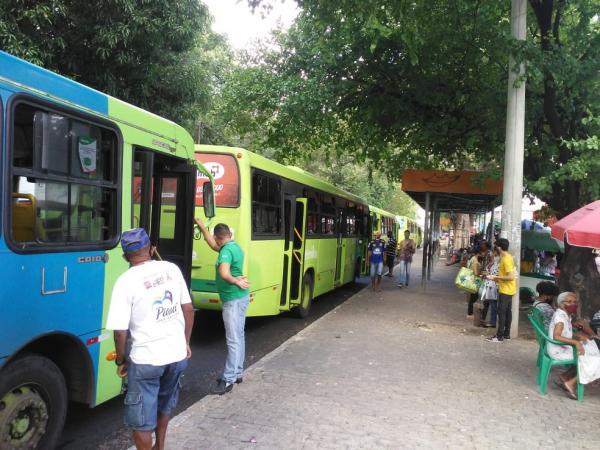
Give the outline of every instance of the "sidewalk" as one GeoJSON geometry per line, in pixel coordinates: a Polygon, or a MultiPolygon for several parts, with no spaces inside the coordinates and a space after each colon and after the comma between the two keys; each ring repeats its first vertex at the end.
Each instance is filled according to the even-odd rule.
{"type": "Polygon", "coordinates": [[[225,396],[207,396],[172,420],[167,439],[167,449],[396,449],[400,448],[467,449],[600,449],[600,388],[588,385],[583,403],[570,400],[550,382],[546,396],[539,395],[535,381],[536,341],[519,339],[497,344],[486,342],[482,336],[494,331],[474,328],[466,319],[466,296],[455,289],[452,282],[458,267],[446,267],[439,262],[426,292],[420,288],[420,267],[414,263],[412,286],[400,289],[392,279],[384,277],[382,293],[373,293],[367,288],[307,328],[251,367],[244,376],[244,383],[225,396]]]}

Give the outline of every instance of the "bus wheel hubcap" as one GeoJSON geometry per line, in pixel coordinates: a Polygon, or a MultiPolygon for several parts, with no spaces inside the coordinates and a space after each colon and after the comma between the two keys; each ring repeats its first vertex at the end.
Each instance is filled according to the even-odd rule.
{"type": "Polygon", "coordinates": [[[48,421],[48,412],[46,403],[33,387],[27,386],[21,386],[7,393],[0,401],[0,449],[5,447],[17,449],[31,449],[36,448],[46,429],[48,421]]]}

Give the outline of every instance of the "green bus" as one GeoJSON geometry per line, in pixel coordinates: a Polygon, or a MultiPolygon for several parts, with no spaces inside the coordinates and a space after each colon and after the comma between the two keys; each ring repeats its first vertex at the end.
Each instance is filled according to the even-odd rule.
{"type": "MultiPolygon", "coordinates": [[[[369,206],[365,200],[335,187],[298,168],[286,166],[240,148],[201,145],[196,147],[196,157],[212,174],[214,181],[216,217],[231,228],[235,239],[246,255],[244,271],[251,284],[250,304],[247,316],[276,315],[283,311],[293,311],[300,317],[307,316],[313,298],[354,280],[361,271],[370,233],[369,206]]],[[[214,281],[216,253],[210,250],[198,231],[194,242],[192,258],[192,288],[194,307],[201,309],[221,310],[221,305],[214,281]]],[[[202,197],[198,195],[196,204],[198,216],[202,217],[202,197]]],[[[199,177],[198,186],[206,179],[199,177]]]]}
{"type": "Polygon", "coordinates": [[[399,228],[398,223],[396,220],[396,216],[393,214],[380,208],[370,205],[369,208],[371,214],[372,234],[376,231],[380,232],[383,238],[387,239],[387,234],[390,230],[396,239],[398,239],[398,232],[399,228]]]}
{"type": "Polygon", "coordinates": [[[400,239],[401,241],[404,237],[404,231],[410,231],[411,239],[413,239],[418,247],[421,247],[423,240],[423,234],[421,226],[414,220],[405,216],[399,215],[395,217],[398,224],[400,239]]]}

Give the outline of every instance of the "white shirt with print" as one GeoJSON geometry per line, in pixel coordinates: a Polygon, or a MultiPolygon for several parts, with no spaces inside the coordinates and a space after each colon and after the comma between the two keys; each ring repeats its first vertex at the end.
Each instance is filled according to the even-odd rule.
{"type": "Polygon", "coordinates": [[[179,269],[175,264],[164,261],[150,261],[130,268],[118,278],[113,289],[106,327],[110,330],[130,330],[132,342],[130,358],[136,364],[164,365],[179,361],[185,358],[187,354],[185,334],[185,322],[181,304],[192,303],[187,286],[179,269]]]}

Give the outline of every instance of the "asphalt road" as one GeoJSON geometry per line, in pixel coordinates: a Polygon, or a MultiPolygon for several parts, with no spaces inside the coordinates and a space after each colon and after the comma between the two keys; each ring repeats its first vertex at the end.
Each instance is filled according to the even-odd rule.
{"type": "MultiPolygon", "coordinates": [[[[122,415],[122,397],[120,396],[92,409],[74,403],[70,406],[59,450],[85,450],[89,449],[112,450],[120,450],[128,448],[132,444],[129,431],[123,426],[122,415]]],[[[226,350],[222,320],[219,314],[202,311],[197,313],[191,341],[193,356],[185,373],[178,407],[176,413],[180,412],[206,395],[211,385],[220,375],[223,367],[226,350]]],[[[298,319],[286,313],[278,316],[248,319],[246,325],[246,365],[249,366],[273,350],[286,340],[300,331],[312,322],[342,303],[365,286],[366,279],[359,282],[347,285],[314,300],[309,316],[305,319],[298,319]]]]}

